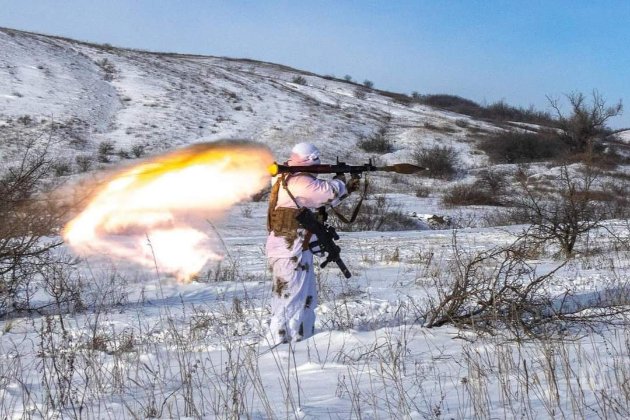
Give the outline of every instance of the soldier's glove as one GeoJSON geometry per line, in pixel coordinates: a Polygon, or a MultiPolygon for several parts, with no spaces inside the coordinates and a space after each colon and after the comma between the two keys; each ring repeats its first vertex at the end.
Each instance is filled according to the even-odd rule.
{"type": "Polygon", "coordinates": [[[353,193],[353,192],[358,190],[360,186],[360,180],[361,179],[352,177],[346,184],[346,188],[348,192],[349,193],[353,193]]]}
{"type": "Polygon", "coordinates": [[[332,178],[336,180],[341,180],[344,184],[346,183],[346,179],[345,174],[342,173],[338,173],[332,178]]]}

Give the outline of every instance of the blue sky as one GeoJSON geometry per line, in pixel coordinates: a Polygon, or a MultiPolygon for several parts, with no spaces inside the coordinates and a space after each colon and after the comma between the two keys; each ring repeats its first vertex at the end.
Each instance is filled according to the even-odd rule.
{"type": "Polygon", "coordinates": [[[444,93],[460,95],[482,103],[490,103],[502,99],[512,104],[548,110],[546,95],[557,97],[575,91],[589,93],[596,88],[611,104],[621,99],[627,109],[623,116],[611,121],[613,127],[630,126],[630,1],[496,0],[371,1],[329,0],[294,1],[132,0],[70,0],[66,1],[0,0],[0,26],[66,36],[83,40],[144,49],[249,58],[279,63],[322,74],[350,75],[357,81],[372,80],[376,87],[399,92],[444,93]]]}

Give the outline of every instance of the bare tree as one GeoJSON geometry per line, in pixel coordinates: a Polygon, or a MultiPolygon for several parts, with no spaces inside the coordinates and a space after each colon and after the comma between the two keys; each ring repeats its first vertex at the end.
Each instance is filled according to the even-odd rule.
{"type": "Polygon", "coordinates": [[[0,249],[0,317],[14,309],[22,309],[28,306],[30,292],[29,285],[34,276],[39,272],[42,265],[49,262],[49,251],[61,243],[61,239],[46,239],[55,232],[54,228],[59,226],[61,214],[54,199],[39,193],[45,180],[51,172],[54,163],[48,156],[48,147],[36,148],[37,140],[28,143],[20,161],[0,176],[0,249]]]}
{"type": "Polygon", "coordinates": [[[588,152],[593,150],[596,140],[605,138],[611,134],[606,128],[606,124],[610,118],[620,115],[624,109],[621,100],[614,105],[608,106],[605,99],[598,91],[594,90],[592,94],[591,102],[589,104],[586,97],[583,93],[573,93],[565,95],[571,106],[571,110],[568,115],[562,112],[558,99],[547,97],[551,106],[557,115],[561,138],[570,148],[573,152],[588,152]]]}
{"type": "Polygon", "coordinates": [[[592,167],[587,165],[580,171],[571,172],[567,166],[560,166],[560,174],[552,180],[555,189],[549,189],[532,182],[530,177],[522,170],[517,177],[520,190],[511,204],[515,206],[529,223],[530,227],[525,234],[530,240],[540,244],[555,242],[560,245],[562,252],[567,256],[572,254],[577,240],[580,236],[600,226],[608,214],[608,205],[602,200],[602,196],[595,188],[597,173],[592,167]]]}

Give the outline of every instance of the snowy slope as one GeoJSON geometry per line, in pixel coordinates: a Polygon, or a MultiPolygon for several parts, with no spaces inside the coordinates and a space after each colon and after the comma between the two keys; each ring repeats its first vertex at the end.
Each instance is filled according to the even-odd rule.
{"type": "MultiPolygon", "coordinates": [[[[79,121],[86,133],[88,145],[81,148],[93,149],[101,141],[114,141],[117,148],[127,149],[137,144],[145,146],[149,152],[156,152],[191,143],[222,138],[246,138],[266,143],[282,159],[293,144],[300,141],[313,141],[320,145],[327,158],[335,157],[361,159],[368,156],[355,147],[357,139],[385,127],[397,150],[383,160],[398,160],[408,158],[410,148],[418,143],[448,142],[462,151],[462,161],[473,167],[485,164],[482,156],[473,154],[470,145],[465,142],[467,130],[453,125],[457,119],[469,120],[468,117],[442,112],[420,105],[407,106],[379,93],[348,82],[334,80],[273,64],[245,60],[142,52],[92,45],[63,39],[0,29],[0,122],[28,115],[36,120],[53,119],[58,122],[79,121]],[[298,75],[307,80],[305,85],[292,82],[298,75]],[[364,100],[356,97],[356,90],[367,92],[364,100]],[[436,132],[434,127],[445,127],[449,132],[436,132]]],[[[473,126],[493,130],[490,124],[474,122],[473,126]]],[[[77,147],[67,144],[69,154],[78,153],[77,147]]]]}
{"type": "Polygon", "coordinates": [[[626,144],[630,144],[630,130],[626,130],[618,134],[618,138],[624,143],[626,144]]]}

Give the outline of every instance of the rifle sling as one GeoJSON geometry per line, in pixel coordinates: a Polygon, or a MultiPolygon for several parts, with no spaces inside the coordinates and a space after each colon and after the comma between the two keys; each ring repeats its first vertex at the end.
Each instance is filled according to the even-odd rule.
{"type": "MultiPolygon", "coordinates": [[[[283,187],[298,209],[303,209],[297,202],[295,197],[288,188],[287,181],[291,174],[287,176],[283,174],[280,181],[283,187]]],[[[313,234],[310,230],[306,230],[305,236],[303,240],[302,247],[302,251],[306,251],[310,249],[309,247],[311,238],[313,234]]]]}
{"type": "Polygon", "coordinates": [[[332,208],[333,212],[343,223],[348,224],[352,224],[356,219],[360,210],[363,200],[367,196],[368,182],[367,175],[364,179],[364,186],[363,191],[351,215],[350,219],[347,218],[337,210],[333,206],[332,208]]]}
{"type": "Polygon", "coordinates": [[[282,174],[281,178],[281,182],[283,187],[298,209],[299,209],[303,208],[298,204],[296,199],[294,195],[292,194],[288,188],[287,181],[293,174],[289,174],[288,176],[284,176],[287,174],[282,174]]]}

